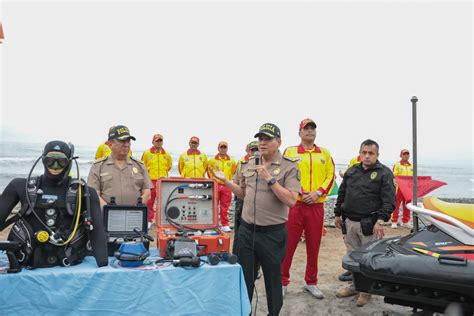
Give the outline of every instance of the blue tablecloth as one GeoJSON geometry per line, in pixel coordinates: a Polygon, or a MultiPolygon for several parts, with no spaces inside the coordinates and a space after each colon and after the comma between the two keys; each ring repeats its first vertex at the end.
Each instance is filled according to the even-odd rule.
{"type": "Polygon", "coordinates": [[[162,266],[151,265],[145,270],[120,267],[115,259],[110,258],[110,266],[97,268],[94,257],[86,257],[85,261],[79,265],[65,268],[59,267],[30,270],[24,270],[16,274],[0,274],[0,315],[7,315],[206,315],[248,315],[251,311],[241,266],[237,264],[233,265],[223,262],[216,266],[205,264],[198,268],[188,268],[174,267],[169,264],[162,266]]]}

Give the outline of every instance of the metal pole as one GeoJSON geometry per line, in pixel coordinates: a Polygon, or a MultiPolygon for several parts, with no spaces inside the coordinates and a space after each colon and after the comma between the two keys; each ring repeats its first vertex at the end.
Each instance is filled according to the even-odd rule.
{"type": "MultiPolygon", "coordinates": [[[[412,106],[412,117],[413,139],[413,146],[412,150],[413,154],[413,193],[412,202],[414,206],[418,206],[417,202],[417,105],[418,99],[415,95],[411,98],[412,106]]],[[[419,227],[418,222],[418,217],[415,213],[411,213],[413,214],[413,226],[414,232],[418,231],[419,227]]]]}

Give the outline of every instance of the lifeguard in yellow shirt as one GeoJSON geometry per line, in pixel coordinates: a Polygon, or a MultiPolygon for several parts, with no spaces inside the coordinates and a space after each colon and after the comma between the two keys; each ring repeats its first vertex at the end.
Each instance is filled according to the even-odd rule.
{"type": "MultiPolygon", "coordinates": [[[[218,154],[213,158],[209,161],[208,166],[223,172],[225,176],[228,180],[232,180],[234,174],[237,168],[236,162],[227,154],[228,150],[228,143],[224,141],[220,141],[218,145],[218,154]]],[[[232,191],[219,180],[213,177],[211,172],[208,169],[208,174],[209,178],[213,178],[217,180],[218,184],[218,200],[220,211],[221,230],[225,232],[230,232],[231,230],[229,226],[228,214],[228,210],[232,199],[232,191]]]]}
{"type": "Polygon", "coordinates": [[[302,142],[297,146],[290,147],[285,150],[284,156],[297,160],[300,173],[300,182],[302,190],[300,197],[295,206],[290,209],[287,223],[288,237],[286,252],[282,265],[282,292],[284,296],[290,281],[290,270],[294,253],[300,240],[303,230],[305,235],[307,258],[304,289],[319,300],[325,297],[318,287],[318,258],[324,221],[324,203],[334,184],[335,178],[335,168],[330,152],[324,148],[315,145],[317,124],[310,118],[301,121],[299,128],[299,135],[302,142]]]}
{"type": "MultiPolygon", "coordinates": [[[[399,213],[399,209],[402,204],[403,209],[402,218],[402,226],[408,228],[412,228],[409,222],[410,220],[410,211],[406,205],[407,203],[397,185],[396,202],[395,208],[392,213],[391,222],[391,228],[396,229],[398,225],[399,213]]],[[[409,161],[410,154],[408,149],[403,149],[400,153],[401,160],[393,166],[393,171],[394,177],[399,176],[413,176],[413,167],[409,161]]]]}
{"type": "Polygon", "coordinates": [[[153,147],[144,152],[141,159],[146,167],[153,184],[153,188],[151,190],[151,197],[148,203],[148,207],[149,211],[148,216],[148,221],[150,224],[153,220],[155,212],[155,203],[157,188],[157,179],[164,177],[168,177],[169,172],[172,167],[172,159],[169,153],[167,153],[163,147],[163,136],[160,134],[155,134],[152,139],[153,147]]]}
{"type": "Polygon", "coordinates": [[[200,141],[198,137],[194,136],[189,139],[189,148],[186,152],[181,154],[179,158],[178,169],[181,176],[187,178],[204,178],[206,173],[208,164],[206,155],[198,150],[199,144],[200,141]]]}

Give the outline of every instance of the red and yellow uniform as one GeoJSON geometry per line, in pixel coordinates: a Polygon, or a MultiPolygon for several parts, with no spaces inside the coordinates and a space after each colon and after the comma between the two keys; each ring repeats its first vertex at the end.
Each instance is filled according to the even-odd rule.
{"type": "MultiPolygon", "coordinates": [[[[109,146],[105,143],[102,143],[102,144],[98,146],[95,156],[96,161],[97,160],[101,158],[109,156],[111,154],[111,150],[109,146]]],[[[128,155],[130,157],[132,156],[132,152],[130,149],[128,155]]]]}
{"type": "Polygon", "coordinates": [[[152,146],[150,149],[144,152],[141,159],[144,163],[148,171],[151,180],[156,180],[162,177],[168,177],[168,174],[172,166],[172,160],[170,154],[163,149],[158,151],[152,146]]]}
{"type": "MultiPolygon", "coordinates": [[[[208,174],[209,178],[214,178],[218,183],[218,201],[220,208],[220,219],[222,227],[229,226],[228,214],[228,210],[232,199],[232,191],[222,183],[222,181],[216,179],[212,176],[210,171],[208,169],[208,174]]],[[[237,168],[237,163],[227,154],[223,156],[218,154],[208,162],[208,166],[216,169],[223,172],[228,180],[232,180],[234,174],[237,168]]]]}
{"type": "Polygon", "coordinates": [[[290,209],[287,225],[288,235],[288,240],[286,253],[282,265],[282,285],[287,287],[290,282],[290,270],[293,256],[303,232],[305,237],[307,258],[305,274],[305,280],[307,285],[317,285],[318,281],[318,258],[324,223],[324,203],[335,182],[335,166],[329,151],[321,147],[315,145],[310,149],[306,149],[301,145],[290,147],[285,150],[284,155],[290,158],[297,160],[301,178],[300,181],[303,193],[308,193],[318,191],[320,196],[311,204],[306,203],[300,198],[296,205],[290,209]]]}
{"type": "Polygon", "coordinates": [[[148,202],[148,207],[149,211],[148,216],[148,221],[151,222],[155,215],[155,211],[154,206],[156,197],[157,187],[157,180],[162,177],[168,177],[168,173],[172,166],[172,160],[170,154],[166,152],[163,148],[157,151],[153,146],[150,149],[144,152],[141,159],[148,171],[151,180],[153,184],[153,189],[151,189],[151,196],[148,202]]]}
{"type": "MultiPolygon", "coordinates": [[[[396,202],[394,211],[392,212],[391,221],[393,223],[397,223],[399,218],[399,209],[402,204],[403,209],[402,214],[402,223],[409,224],[411,212],[406,206],[407,202],[402,195],[400,190],[398,190],[398,186],[397,184],[396,202]]],[[[399,176],[413,176],[413,166],[407,161],[401,160],[393,166],[393,171],[394,177],[399,176]]]]}
{"type": "Polygon", "coordinates": [[[203,153],[198,150],[193,151],[189,150],[188,151],[180,155],[179,160],[178,166],[178,170],[181,176],[187,178],[204,178],[207,170],[207,156],[203,153]]]}
{"type": "Polygon", "coordinates": [[[300,181],[303,192],[321,191],[322,195],[314,202],[319,203],[324,203],[326,200],[326,196],[331,190],[334,184],[335,179],[334,174],[335,167],[329,151],[324,148],[315,146],[309,150],[304,149],[302,145],[287,148],[284,153],[284,156],[298,160],[298,165],[301,176],[301,181],[300,181]]]}

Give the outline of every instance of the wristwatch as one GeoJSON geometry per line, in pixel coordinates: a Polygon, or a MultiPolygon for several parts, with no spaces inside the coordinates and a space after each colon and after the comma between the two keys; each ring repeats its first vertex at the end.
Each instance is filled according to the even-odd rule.
{"type": "Polygon", "coordinates": [[[385,222],[383,219],[378,219],[376,223],[379,225],[383,226],[385,222]]]}
{"type": "Polygon", "coordinates": [[[276,183],[276,179],[274,177],[270,179],[267,183],[270,187],[271,186],[275,184],[276,183]]]}

